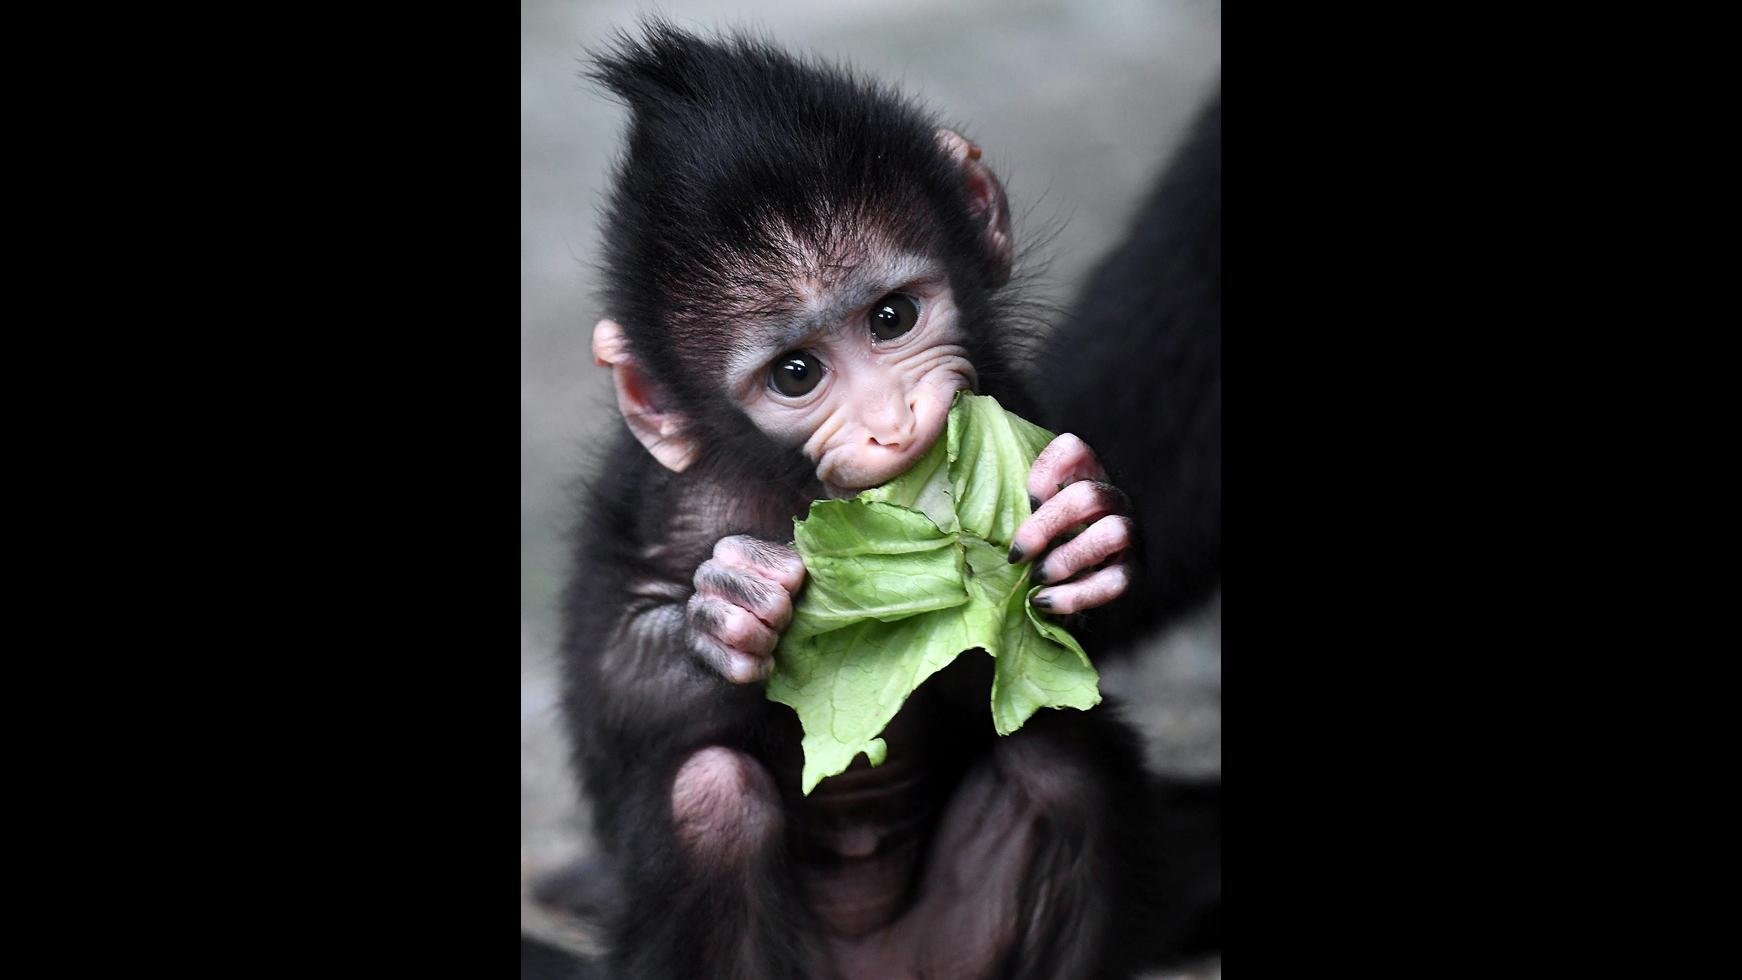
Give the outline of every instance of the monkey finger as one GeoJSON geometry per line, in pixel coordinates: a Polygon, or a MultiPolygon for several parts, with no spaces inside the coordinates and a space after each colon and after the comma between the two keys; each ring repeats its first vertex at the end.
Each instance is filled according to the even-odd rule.
{"type": "Polygon", "coordinates": [[[1047,613],[1060,616],[1102,606],[1119,597],[1129,586],[1131,578],[1130,567],[1124,562],[1101,569],[1074,582],[1042,589],[1031,600],[1036,608],[1047,613]]]}
{"type": "Polygon", "coordinates": [[[733,535],[720,538],[713,550],[714,559],[727,566],[741,569],[778,585],[790,594],[796,595],[805,581],[806,572],[802,560],[795,549],[787,545],[746,535],[733,535]]]}
{"type": "Polygon", "coordinates": [[[710,559],[698,567],[694,580],[696,594],[723,600],[732,605],[747,610],[769,628],[778,632],[786,627],[792,612],[792,600],[785,588],[742,569],[725,565],[717,559],[710,559]]]}
{"type": "Polygon", "coordinates": [[[1133,543],[1134,523],[1129,517],[1115,514],[1102,518],[1067,543],[1061,544],[1035,563],[1030,580],[1035,584],[1063,582],[1084,569],[1088,569],[1125,550],[1133,543]]]}
{"type": "Polygon", "coordinates": [[[700,660],[731,683],[742,685],[766,679],[772,670],[773,658],[768,656],[757,656],[727,647],[704,635],[698,635],[693,639],[692,647],[700,660]]]}
{"type": "Polygon", "coordinates": [[[1032,507],[1036,508],[1053,498],[1064,487],[1082,481],[1105,481],[1107,476],[1099,460],[1083,440],[1071,433],[1065,433],[1056,437],[1041,451],[1031,468],[1027,485],[1032,507]]]}
{"type": "Polygon", "coordinates": [[[1072,483],[1047,501],[1017,528],[1009,556],[1010,562],[1019,562],[1043,552],[1048,544],[1065,532],[1079,524],[1089,524],[1109,515],[1129,512],[1129,502],[1122,491],[1104,482],[1085,482],[1072,483]]]}
{"type": "Polygon", "coordinates": [[[700,630],[728,648],[750,654],[760,656],[771,654],[778,642],[779,636],[748,610],[714,597],[698,595],[691,600],[691,620],[700,630]]]}
{"type": "Polygon", "coordinates": [[[709,635],[729,648],[758,656],[769,655],[780,641],[780,635],[772,631],[747,608],[705,597],[702,603],[707,610],[706,617],[713,621],[709,635]]]}

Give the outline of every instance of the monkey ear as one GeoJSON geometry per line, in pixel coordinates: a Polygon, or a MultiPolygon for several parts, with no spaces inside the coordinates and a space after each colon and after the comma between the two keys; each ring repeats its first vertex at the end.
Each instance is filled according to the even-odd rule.
{"type": "Polygon", "coordinates": [[[981,238],[987,257],[987,271],[990,286],[1003,286],[1010,278],[1013,250],[1007,201],[1001,185],[994,174],[981,160],[982,150],[951,129],[938,129],[937,136],[939,144],[957,165],[962,168],[966,181],[970,214],[982,225],[981,238]]]}
{"type": "Polygon", "coordinates": [[[691,434],[687,416],[669,408],[667,396],[641,368],[631,352],[628,340],[621,326],[606,318],[596,324],[592,341],[595,364],[611,368],[620,411],[632,433],[662,465],[675,472],[683,472],[696,458],[700,448],[691,434]]]}

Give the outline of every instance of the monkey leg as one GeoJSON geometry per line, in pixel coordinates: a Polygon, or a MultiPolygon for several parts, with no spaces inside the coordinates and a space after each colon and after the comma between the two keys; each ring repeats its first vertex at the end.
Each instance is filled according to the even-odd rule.
{"type": "Polygon", "coordinates": [[[692,753],[681,761],[656,804],[658,811],[626,833],[622,873],[624,897],[612,928],[612,976],[625,978],[711,977],[755,980],[806,976],[792,886],[782,843],[786,817],[773,778],[760,762],[743,752],[712,745],[692,753]]]}
{"type": "Polygon", "coordinates": [[[997,739],[988,756],[970,769],[947,806],[932,843],[915,906],[884,941],[907,951],[908,976],[927,978],[1083,978],[1107,976],[1124,960],[1120,932],[1124,905],[1144,857],[1120,851],[1146,817],[1142,759],[1130,730],[1114,717],[1045,710],[1012,736],[997,739]]]}

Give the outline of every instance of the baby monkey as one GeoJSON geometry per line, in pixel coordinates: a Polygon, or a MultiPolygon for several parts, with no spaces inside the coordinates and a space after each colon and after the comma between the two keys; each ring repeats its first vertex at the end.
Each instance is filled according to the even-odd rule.
{"type": "MultiPolygon", "coordinates": [[[[592,74],[631,108],[630,126],[606,217],[605,318],[593,331],[594,359],[611,371],[625,427],[588,492],[565,609],[565,710],[600,844],[621,882],[609,928],[613,977],[1058,978],[1121,975],[1148,958],[1166,909],[1156,908],[1152,807],[1136,736],[1107,704],[1090,712],[1043,710],[1012,737],[995,736],[988,711],[991,658],[967,653],[916,691],[884,734],[889,761],[874,770],[861,760],[805,797],[799,791],[801,733],[794,712],[763,697],[773,652],[806,580],[791,529],[816,498],[849,496],[902,474],[941,436],[954,394],[971,389],[1033,418],[1014,369],[1022,334],[1004,296],[1013,261],[1008,202],[979,148],[888,89],[742,36],[698,38],[656,20],[597,59],[592,74]]],[[[1128,587],[1134,530],[1127,503],[1083,441],[1066,433],[1045,448],[1027,479],[1035,511],[1017,532],[1010,561],[1035,558],[1036,606],[1061,616],[1109,604],[1128,587]]]]}

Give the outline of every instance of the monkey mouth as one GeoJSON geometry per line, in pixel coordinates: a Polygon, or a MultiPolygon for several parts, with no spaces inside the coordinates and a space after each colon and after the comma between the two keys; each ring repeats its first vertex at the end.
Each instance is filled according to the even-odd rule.
{"type": "Polygon", "coordinates": [[[840,499],[852,497],[865,490],[884,485],[906,473],[933,449],[937,441],[945,437],[950,408],[958,391],[976,391],[978,379],[971,365],[953,365],[932,373],[917,385],[923,392],[916,407],[916,416],[920,419],[912,442],[897,449],[860,444],[825,454],[817,467],[817,477],[829,498],[840,499]]]}
{"type": "MultiPolygon", "coordinates": [[[[912,467],[911,463],[907,466],[885,478],[862,483],[863,485],[836,483],[826,478],[820,481],[823,488],[828,497],[832,499],[845,499],[853,497],[864,491],[889,483],[908,471],[912,467]]],[[[912,462],[917,462],[917,455],[912,462]]]]}
{"type": "Polygon", "coordinates": [[[879,483],[874,483],[864,486],[850,486],[835,484],[828,481],[822,481],[822,486],[828,499],[850,499],[865,491],[891,481],[886,480],[879,483]]]}
{"type": "Polygon", "coordinates": [[[819,475],[819,480],[829,497],[836,499],[852,497],[866,490],[881,486],[898,478],[907,472],[931,451],[936,442],[944,436],[944,427],[940,425],[936,432],[922,442],[916,442],[913,448],[900,450],[898,465],[878,467],[874,475],[865,475],[862,471],[851,473],[844,481],[836,478],[837,469],[833,467],[827,475],[819,475]]]}

